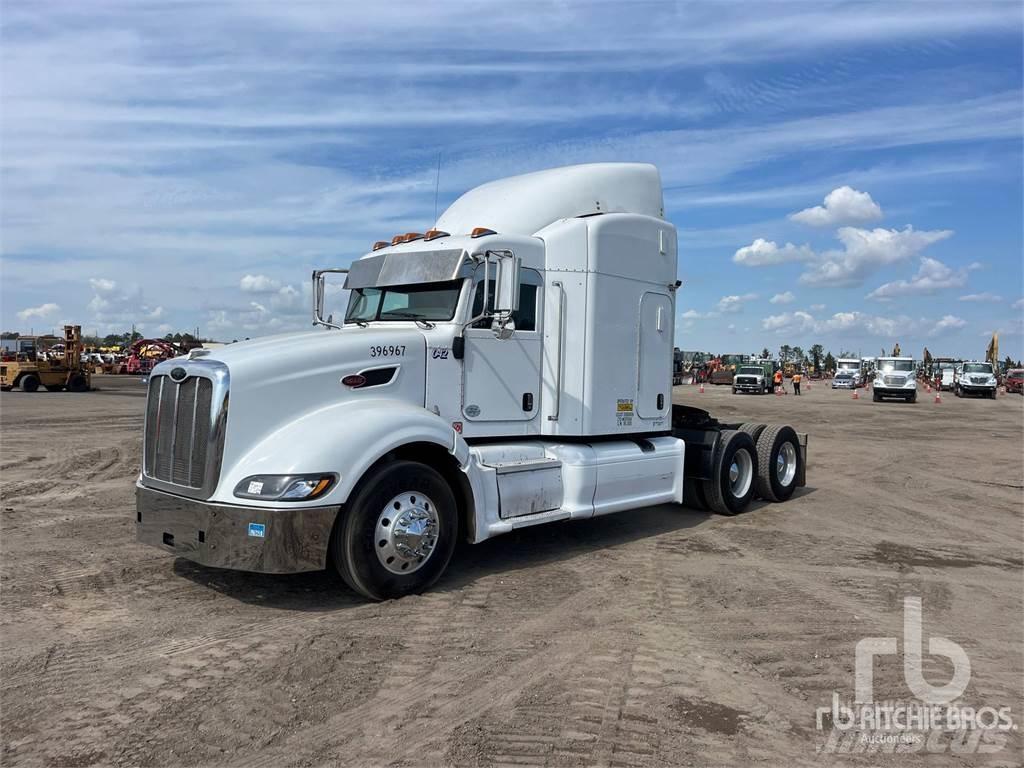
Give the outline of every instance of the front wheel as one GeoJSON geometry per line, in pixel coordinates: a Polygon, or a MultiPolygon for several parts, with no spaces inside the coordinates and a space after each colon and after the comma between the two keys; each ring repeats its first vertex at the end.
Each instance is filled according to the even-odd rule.
{"type": "Polygon", "coordinates": [[[754,441],[748,432],[728,430],[721,433],[713,462],[712,478],[702,482],[708,505],[712,511],[725,515],[735,515],[745,510],[754,495],[754,481],[758,471],[758,459],[754,441]]]}
{"type": "Polygon", "coordinates": [[[70,379],[67,386],[68,391],[76,393],[86,392],[89,388],[88,382],[85,376],[81,374],[74,374],[70,379]]]}
{"type": "Polygon", "coordinates": [[[442,476],[429,466],[414,461],[395,461],[382,466],[362,482],[340,514],[332,534],[331,558],[340,576],[352,589],[373,600],[384,600],[424,591],[439,579],[451,558],[456,543],[458,518],[454,495],[442,476]]]}
{"type": "Polygon", "coordinates": [[[35,392],[39,389],[40,381],[38,377],[32,374],[28,374],[21,379],[20,384],[21,391],[30,393],[35,392]]]}

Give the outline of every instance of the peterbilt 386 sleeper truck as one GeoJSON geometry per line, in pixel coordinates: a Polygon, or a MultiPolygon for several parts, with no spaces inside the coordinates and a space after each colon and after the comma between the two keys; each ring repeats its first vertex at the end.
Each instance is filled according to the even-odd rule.
{"type": "Polygon", "coordinates": [[[334,567],[353,589],[374,600],[425,590],[441,576],[460,536],[474,543],[526,526],[681,502],[728,515],[743,511],[754,496],[784,502],[803,481],[806,441],[787,425],[722,424],[703,411],[671,403],[677,256],[676,228],[664,218],[661,185],[656,167],[639,164],[595,164],[554,169],[483,184],[460,197],[429,230],[380,242],[347,269],[313,272],[314,331],[241,343],[159,363],[149,379],[142,469],[137,484],[137,538],[205,565],[269,573],[299,572],[334,567]],[[324,317],[325,280],[331,272],[344,273],[349,297],[345,318],[324,317]]]}

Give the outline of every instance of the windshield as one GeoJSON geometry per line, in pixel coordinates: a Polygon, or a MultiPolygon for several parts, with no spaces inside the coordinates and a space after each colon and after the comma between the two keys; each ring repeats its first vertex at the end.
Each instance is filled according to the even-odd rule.
{"type": "Polygon", "coordinates": [[[1014,369],[1007,372],[1007,376],[1011,378],[1020,378],[1024,377],[1024,370],[1020,369],[1014,369]]]}
{"type": "Polygon", "coordinates": [[[760,368],[756,367],[744,366],[739,369],[739,374],[752,375],[762,375],[764,371],[760,368]]]}
{"type": "Polygon", "coordinates": [[[914,370],[912,361],[908,360],[883,360],[879,361],[879,369],[886,372],[891,372],[895,371],[902,372],[909,372],[914,370]]]}
{"type": "Polygon", "coordinates": [[[948,370],[952,370],[955,368],[955,364],[950,362],[945,363],[939,363],[939,369],[943,371],[948,370]]]}
{"type": "Polygon", "coordinates": [[[350,322],[381,320],[386,321],[409,320],[439,321],[453,319],[458,301],[462,280],[448,282],[378,288],[362,288],[351,291],[345,321],[350,322]]]}
{"type": "Polygon", "coordinates": [[[839,361],[838,366],[839,370],[859,370],[860,365],[859,362],[849,362],[839,361]]]}
{"type": "Polygon", "coordinates": [[[965,364],[964,369],[964,373],[980,373],[991,374],[992,370],[991,365],[986,363],[974,363],[972,364],[965,364]]]}

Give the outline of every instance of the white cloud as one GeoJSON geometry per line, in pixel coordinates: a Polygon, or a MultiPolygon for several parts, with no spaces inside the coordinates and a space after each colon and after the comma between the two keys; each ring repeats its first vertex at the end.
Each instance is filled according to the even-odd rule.
{"type": "Polygon", "coordinates": [[[989,292],[984,292],[980,293],[970,294],[959,297],[958,301],[965,302],[981,302],[985,303],[992,302],[1000,302],[1004,299],[1000,296],[989,292]]]}
{"type": "Polygon", "coordinates": [[[693,309],[689,309],[684,312],[679,317],[684,320],[693,320],[702,318],[708,316],[705,314],[697,311],[693,309]]]}
{"type": "Polygon", "coordinates": [[[919,231],[909,226],[902,230],[877,228],[872,230],[849,227],[841,227],[836,234],[844,249],[823,252],[819,258],[799,279],[803,284],[838,287],[860,284],[866,276],[880,267],[909,260],[920,253],[927,246],[952,236],[952,230],[919,231]]]}
{"type": "Polygon", "coordinates": [[[752,293],[741,295],[733,295],[723,296],[719,301],[717,305],[718,311],[726,313],[735,313],[742,310],[744,303],[757,298],[757,294],[752,293]]]}
{"type": "Polygon", "coordinates": [[[277,291],[281,288],[281,282],[266,275],[258,274],[255,275],[247,274],[241,278],[239,286],[240,290],[247,293],[271,293],[277,291]]]}
{"type": "Polygon", "coordinates": [[[732,258],[735,263],[751,267],[773,265],[797,261],[806,261],[814,258],[814,251],[807,245],[797,246],[791,243],[787,243],[780,248],[774,241],[768,241],[762,238],[757,238],[751,245],[745,246],[737,250],[732,258]]]}
{"type": "Polygon", "coordinates": [[[848,333],[859,332],[874,336],[892,336],[898,333],[912,332],[920,327],[920,323],[906,316],[888,317],[868,314],[857,311],[835,313],[831,317],[819,320],[809,313],[802,311],[794,311],[766,317],[762,321],[762,328],[767,331],[774,331],[780,334],[803,333],[848,333]]]}
{"type": "Polygon", "coordinates": [[[773,304],[787,304],[793,302],[795,298],[794,294],[790,291],[787,291],[773,295],[769,301],[773,304]]]}
{"type": "Polygon", "coordinates": [[[22,310],[17,313],[18,317],[22,320],[29,320],[34,318],[43,319],[48,319],[60,311],[60,307],[57,303],[48,302],[36,307],[27,308],[22,310]]]}
{"type": "Polygon", "coordinates": [[[103,293],[108,293],[113,292],[116,288],[116,282],[112,280],[104,278],[90,278],[89,282],[91,286],[96,292],[103,293]]]}
{"type": "Polygon", "coordinates": [[[1024,309],[1024,296],[1016,301],[1012,304],[1012,308],[1016,310],[1024,309]]]}
{"type": "Polygon", "coordinates": [[[848,186],[843,186],[833,190],[825,197],[823,206],[815,206],[792,214],[788,217],[794,221],[816,227],[830,227],[848,224],[864,224],[881,219],[883,214],[880,207],[868,193],[855,190],[848,186]]]}
{"type": "Polygon", "coordinates": [[[895,297],[913,295],[933,295],[941,290],[965,286],[968,276],[968,268],[954,270],[937,260],[929,257],[922,257],[918,272],[908,280],[900,280],[883,284],[867,295],[867,298],[887,300],[895,297]]]}
{"type": "Polygon", "coordinates": [[[942,317],[932,328],[929,332],[928,336],[935,336],[940,335],[948,331],[961,329],[967,324],[966,320],[953,315],[946,314],[942,317]]]}
{"type": "Polygon", "coordinates": [[[810,305],[810,308],[812,311],[819,312],[825,309],[827,305],[820,303],[810,305]]]}

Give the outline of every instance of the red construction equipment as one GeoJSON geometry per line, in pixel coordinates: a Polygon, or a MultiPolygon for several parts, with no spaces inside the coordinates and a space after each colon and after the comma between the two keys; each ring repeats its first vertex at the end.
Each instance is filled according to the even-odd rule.
{"type": "Polygon", "coordinates": [[[156,364],[164,360],[177,356],[181,354],[175,345],[162,339],[140,339],[132,344],[126,363],[126,373],[131,374],[138,374],[147,375],[156,364]]]}

